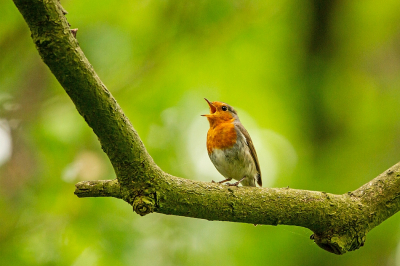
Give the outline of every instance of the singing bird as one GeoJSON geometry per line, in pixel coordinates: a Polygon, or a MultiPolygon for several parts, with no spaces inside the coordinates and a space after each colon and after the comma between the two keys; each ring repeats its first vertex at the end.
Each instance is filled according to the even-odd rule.
{"type": "Polygon", "coordinates": [[[249,186],[256,187],[256,181],[259,186],[262,186],[261,172],[257,155],[253,143],[249,134],[240,121],[236,111],[229,105],[223,102],[211,102],[205,98],[210,108],[210,114],[202,115],[208,118],[210,126],[207,135],[207,150],[210,158],[216,168],[226,179],[217,183],[224,183],[233,179],[238,181],[234,183],[226,183],[231,186],[238,186],[240,182],[244,186],[249,186]]]}

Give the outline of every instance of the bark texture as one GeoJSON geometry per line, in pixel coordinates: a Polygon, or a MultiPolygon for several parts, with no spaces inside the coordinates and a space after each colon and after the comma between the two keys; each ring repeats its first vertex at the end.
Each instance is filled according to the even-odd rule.
{"type": "Polygon", "coordinates": [[[308,228],[314,232],[312,238],[318,246],[332,253],[341,254],[357,249],[364,245],[366,235],[370,230],[395,213],[400,210],[400,162],[357,190],[343,195],[337,195],[321,192],[283,188],[230,187],[218,184],[193,181],[173,176],[162,171],[153,161],[136,132],[109,91],[101,81],[84,55],[75,37],[76,30],[71,30],[65,16],[66,12],[57,0],[14,0],[15,4],[23,16],[31,31],[33,40],[41,57],[61,84],[87,123],[98,137],[103,150],[108,156],[116,172],[117,179],[101,181],[86,181],[76,184],[75,194],[79,197],[113,197],[122,199],[132,205],[134,211],[141,215],[154,212],[205,219],[269,225],[294,225],[308,228]]]}

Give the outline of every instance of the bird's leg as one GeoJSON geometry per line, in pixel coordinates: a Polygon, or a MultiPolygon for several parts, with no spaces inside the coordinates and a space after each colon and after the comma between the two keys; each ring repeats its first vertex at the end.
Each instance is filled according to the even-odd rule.
{"type": "Polygon", "coordinates": [[[240,182],[244,180],[246,177],[245,175],[243,178],[238,181],[234,183],[227,183],[227,185],[232,186],[238,186],[240,182]]]}
{"type": "Polygon", "coordinates": [[[232,178],[227,178],[229,179],[226,179],[222,181],[216,182],[213,180],[212,179],[212,183],[216,183],[221,184],[226,182],[232,180],[232,178]]]}

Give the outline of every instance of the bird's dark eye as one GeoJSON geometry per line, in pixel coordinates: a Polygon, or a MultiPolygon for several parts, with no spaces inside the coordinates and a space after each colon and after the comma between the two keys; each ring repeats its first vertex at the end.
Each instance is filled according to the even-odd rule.
{"type": "Polygon", "coordinates": [[[227,107],[226,106],[222,106],[222,108],[220,108],[224,111],[227,111],[227,107]]]}

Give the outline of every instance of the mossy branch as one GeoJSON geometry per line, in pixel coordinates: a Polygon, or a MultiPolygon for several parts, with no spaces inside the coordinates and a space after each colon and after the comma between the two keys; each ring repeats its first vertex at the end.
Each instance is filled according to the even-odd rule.
{"type": "Polygon", "coordinates": [[[255,224],[274,225],[280,224],[302,226],[313,231],[312,239],[322,248],[336,254],[340,254],[357,249],[364,244],[366,235],[370,230],[395,213],[400,210],[400,163],[395,165],[376,178],[355,191],[342,195],[337,195],[321,192],[283,188],[266,188],[232,187],[210,183],[193,181],[172,176],[162,171],[154,162],[134,129],[111,94],[100,80],[80,48],[76,39],[76,30],[71,30],[65,16],[66,12],[57,0],[14,0],[15,4],[23,16],[31,31],[33,40],[40,55],[73,101],[78,111],[97,136],[104,151],[108,156],[117,174],[117,180],[95,181],[86,181],[77,183],[75,193],[78,197],[114,197],[122,199],[129,203],[138,214],[143,215],[153,212],[213,220],[240,222],[255,224]]]}

